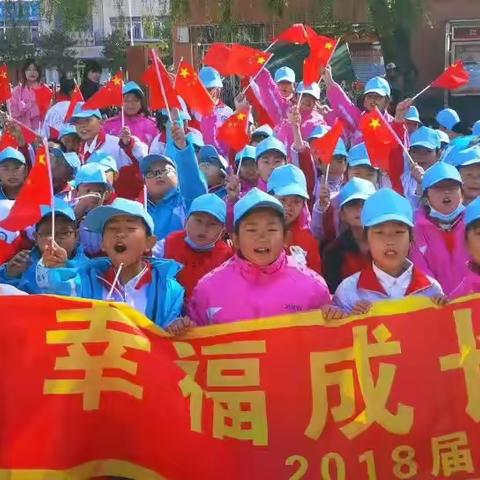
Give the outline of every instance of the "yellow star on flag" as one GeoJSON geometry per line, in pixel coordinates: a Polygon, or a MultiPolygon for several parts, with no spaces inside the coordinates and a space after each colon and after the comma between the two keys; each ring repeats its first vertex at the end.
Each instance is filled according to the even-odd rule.
{"type": "Polygon", "coordinates": [[[7,73],[5,72],[0,72],[0,78],[5,78],[3,79],[7,78],[7,73]]]}
{"type": "Polygon", "coordinates": [[[325,48],[328,50],[331,50],[333,48],[333,44],[330,42],[325,44],[325,48]]]}
{"type": "Polygon", "coordinates": [[[379,119],[372,119],[369,125],[371,127],[374,129],[379,128],[381,125],[379,119]]]}
{"type": "Polygon", "coordinates": [[[46,165],[46,159],[44,154],[43,154],[39,156],[39,163],[43,165],[46,165]]]}
{"type": "Polygon", "coordinates": [[[183,78],[187,78],[190,74],[189,70],[186,68],[182,68],[180,72],[180,74],[183,78]]]}
{"type": "Polygon", "coordinates": [[[119,77],[114,77],[112,81],[113,81],[114,85],[118,86],[119,85],[123,82],[122,81],[119,77]]]}
{"type": "Polygon", "coordinates": [[[262,65],[266,62],[266,61],[265,57],[261,56],[259,58],[258,56],[257,63],[258,63],[262,65]]]}
{"type": "Polygon", "coordinates": [[[237,118],[241,121],[243,121],[246,117],[247,116],[243,113],[239,113],[237,116],[237,118]]]}

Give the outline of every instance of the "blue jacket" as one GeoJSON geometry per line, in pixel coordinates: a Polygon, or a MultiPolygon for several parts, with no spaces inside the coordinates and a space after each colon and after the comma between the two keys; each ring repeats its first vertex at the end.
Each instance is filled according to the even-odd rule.
{"type": "MultiPolygon", "coordinates": [[[[178,263],[170,260],[163,260],[151,258],[146,258],[152,267],[152,280],[148,287],[146,312],[141,312],[161,327],[166,327],[182,315],[184,296],[184,288],[176,281],[175,276],[181,268],[178,263]]],[[[91,259],[78,268],[48,269],[44,268],[43,279],[44,288],[49,290],[48,293],[61,295],[100,300],[105,300],[106,283],[102,280],[105,273],[111,266],[110,260],[106,257],[91,259]]]]}
{"type": "MultiPolygon", "coordinates": [[[[39,294],[48,293],[45,289],[38,284],[37,277],[37,271],[41,257],[40,250],[35,246],[30,253],[30,264],[26,271],[19,278],[10,278],[7,274],[7,264],[2,265],[0,268],[0,283],[6,283],[30,294],[39,294]]],[[[79,244],[76,249],[75,256],[67,261],[65,268],[73,269],[74,268],[78,268],[89,260],[84,253],[83,249],[79,244]]]]}
{"type": "Polygon", "coordinates": [[[173,160],[175,161],[179,187],[173,189],[169,192],[157,203],[148,200],[147,212],[153,217],[155,225],[155,229],[154,233],[159,240],[166,238],[170,233],[183,229],[185,224],[187,213],[193,200],[199,196],[207,193],[207,187],[204,176],[199,169],[194,149],[192,145],[188,145],[184,150],[176,150],[173,160]]]}

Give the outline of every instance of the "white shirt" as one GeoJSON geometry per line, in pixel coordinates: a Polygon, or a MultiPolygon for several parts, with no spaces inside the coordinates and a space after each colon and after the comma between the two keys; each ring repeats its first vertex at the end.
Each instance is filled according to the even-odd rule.
{"type": "Polygon", "coordinates": [[[412,276],[413,265],[411,262],[407,270],[398,277],[393,277],[388,274],[380,269],[373,262],[373,269],[379,281],[383,288],[390,298],[394,299],[403,298],[411,282],[412,276]]]}
{"type": "Polygon", "coordinates": [[[60,101],[48,109],[44,122],[43,127],[41,131],[44,137],[49,138],[50,136],[50,126],[57,130],[59,130],[65,126],[64,120],[67,112],[70,105],[70,101],[60,101]]]}

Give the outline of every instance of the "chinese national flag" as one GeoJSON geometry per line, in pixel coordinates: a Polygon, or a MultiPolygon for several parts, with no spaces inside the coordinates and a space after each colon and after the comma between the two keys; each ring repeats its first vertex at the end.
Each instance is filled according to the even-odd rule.
{"type": "Polygon", "coordinates": [[[201,114],[202,115],[208,115],[214,110],[214,102],[202,83],[199,79],[197,74],[191,65],[184,61],[182,61],[179,66],[174,87],[176,91],[185,101],[192,110],[201,114]]]}
{"type": "Polygon", "coordinates": [[[253,76],[257,74],[271,58],[272,54],[238,44],[234,44],[231,48],[231,53],[229,61],[229,70],[238,75],[245,76],[253,76]]]}
{"type": "Polygon", "coordinates": [[[465,69],[462,61],[457,61],[457,62],[448,67],[439,77],[432,82],[431,87],[435,88],[439,88],[449,90],[454,90],[459,88],[465,85],[469,82],[470,78],[469,73],[465,69]]]}
{"type": "Polygon", "coordinates": [[[35,142],[38,136],[36,132],[19,121],[14,119],[11,119],[11,121],[18,125],[20,128],[24,137],[26,143],[27,143],[31,144],[35,142]]]}
{"type": "Polygon", "coordinates": [[[202,63],[216,69],[221,75],[232,75],[235,73],[231,71],[230,72],[229,68],[231,53],[231,47],[230,47],[223,43],[215,43],[211,45],[203,59],[202,63]]]}
{"type": "Polygon", "coordinates": [[[12,135],[12,134],[5,130],[0,139],[0,151],[1,151],[8,147],[12,147],[18,150],[19,146],[17,139],[12,135]]]}
{"type": "Polygon", "coordinates": [[[142,79],[143,83],[149,87],[150,91],[150,108],[153,110],[159,110],[165,108],[169,109],[176,108],[181,109],[181,107],[169,75],[165,67],[155,52],[151,49],[150,56],[152,63],[143,74],[142,79]]]}
{"type": "Polygon", "coordinates": [[[51,206],[53,202],[53,192],[49,159],[48,154],[48,148],[45,144],[38,149],[35,163],[31,170],[10,211],[9,216],[0,222],[0,228],[10,231],[20,231],[25,229],[30,226],[35,225],[41,218],[41,206],[51,206]]]}
{"type": "Polygon", "coordinates": [[[309,42],[309,37],[317,35],[311,27],[300,24],[295,24],[288,28],[278,35],[275,39],[278,42],[283,42],[295,44],[304,44],[309,42]]]}
{"type": "Polygon", "coordinates": [[[315,34],[309,36],[310,55],[304,61],[303,81],[306,86],[319,81],[321,74],[321,69],[328,65],[334,53],[337,42],[335,39],[315,34]]]}
{"type": "Polygon", "coordinates": [[[344,125],[341,120],[337,119],[335,123],[331,129],[323,136],[319,138],[315,139],[311,142],[312,149],[316,152],[321,161],[325,164],[330,164],[336,147],[342,135],[344,129],[344,125]]]}
{"type": "Polygon", "coordinates": [[[36,100],[41,116],[45,116],[46,112],[50,107],[53,96],[53,93],[47,85],[43,84],[38,88],[34,89],[36,100]]]}
{"type": "Polygon", "coordinates": [[[90,110],[106,108],[115,106],[120,107],[123,105],[123,75],[121,71],[116,73],[114,77],[83,104],[82,110],[90,110]]]}
{"type": "Polygon", "coordinates": [[[372,165],[388,172],[390,171],[390,157],[394,148],[400,145],[400,141],[395,133],[385,119],[379,110],[377,108],[365,114],[361,117],[359,127],[362,133],[365,143],[372,165]]]}
{"type": "Polygon", "coordinates": [[[0,65],[0,102],[4,102],[11,98],[12,94],[11,86],[9,77],[8,72],[8,68],[6,64],[0,65]]]}
{"type": "Polygon", "coordinates": [[[217,139],[223,142],[236,152],[240,151],[249,143],[250,139],[248,132],[248,124],[250,111],[250,107],[245,107],[245,108],[235,113],[226,120],[219,128],[217,132],[217,139]]]}
{"type": "Polygon", "coordinates": [[[82,93],[78,85],[75,82],[75,86],[74,91],[71,97],[69,107],[66,114],[64,119],[64,123],[66,123],[70,121],[75,110],[75,108],[79,102],[84,102],[84,98],[82,93]]]}

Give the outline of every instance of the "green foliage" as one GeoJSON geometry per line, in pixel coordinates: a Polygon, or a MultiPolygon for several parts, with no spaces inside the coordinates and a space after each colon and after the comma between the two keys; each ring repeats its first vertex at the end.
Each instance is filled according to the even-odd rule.
{"type": "Polygon", "coordinates": [[[63,31],[55,30],[47,34],[42,35],[38,40],[36,44],[41,62],[48,67],[56,67],[61,71],[65,73],[72,70],[76,60],[75,58],[76,52],[72,47],[76,44],[67,33],[63,31]]]}
{"type": "Polygon", "coordinates": [[[54,21],[61,26],[64,31],[69,32],[78,32],[84,30],[89,23],[92,16],[92,12],[95,0],[41,0],[42,12],[48,21],[56,20],[54,21]]]}
{"type": "Polygon", "coordinates": [[[126,36],[124,29],[118,29],[105,38],[104,45],[103,54],[109,67],[116,72],[120,68],[126,69],[127,59],[127,50],[129,45],[129,41],[126,36]]]}
{"type": "Polygon", "coordinates": [[[170,0],[171,16],[175,21],[179,21],[184,20],[190,15],[190,4],[189,0],[170,0]]]}
{"type": "Polygon", "coordinates": [[[0,36],[0,62],[9,64],[20,63],[27,59],[35,56],[35,48],[33,44],[25,43],[25,33],[19,27],[7,28],[7,33],[0,36]]]}
{"type": "Polygon", "coordinates": [[[266,5],[269,10],[275,15],[279,17],[283,17],[285,10],[288,6],[288,1],[286,0],[266,0],[266,5]]]}

